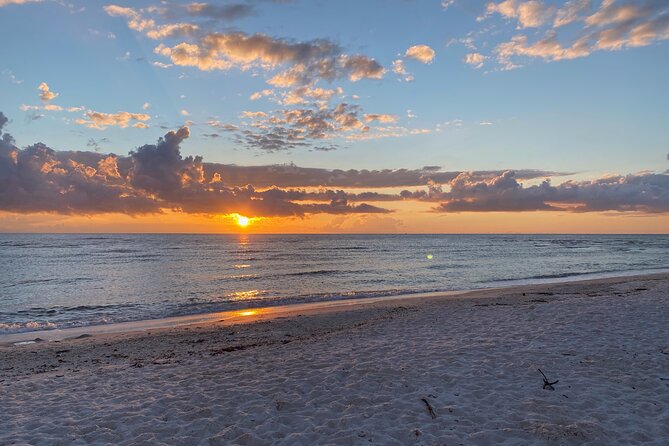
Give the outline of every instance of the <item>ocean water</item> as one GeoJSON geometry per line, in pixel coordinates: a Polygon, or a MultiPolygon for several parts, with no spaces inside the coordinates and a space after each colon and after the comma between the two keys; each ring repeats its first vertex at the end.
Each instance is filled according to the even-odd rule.
{"type": "Polygon", "coordinates": [[[0,234],[0,333],[103,324],[280,304],[489,287],[551,279],[652,271],[669,269],[669,236],[659,235],[249,235],[57,235],[0,234]]]}

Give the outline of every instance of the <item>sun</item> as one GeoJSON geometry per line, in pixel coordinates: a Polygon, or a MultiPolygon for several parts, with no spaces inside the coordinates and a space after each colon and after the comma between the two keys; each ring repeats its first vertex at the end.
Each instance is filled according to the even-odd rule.
{"type": "Polygon", "coordinates": [[[248,226],[250,222],[250,220],[248,217],[237,214],[234,214],[233,217],[234,218],[237,225],[243,228],[248,226]]]}
{"type": "Polygon", "coordinates": [[[245,229],[263,220],[263,217],[249,217],[236,213],[226,214],[220,216],[224,219],[228,222],[232,221],[237,227],[241,229],[245,229]]]}

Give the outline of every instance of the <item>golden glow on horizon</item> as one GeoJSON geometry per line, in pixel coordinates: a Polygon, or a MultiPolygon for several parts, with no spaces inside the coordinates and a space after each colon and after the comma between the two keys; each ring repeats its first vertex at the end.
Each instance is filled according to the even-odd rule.
{"type": "Polygon", "coordinates": [[[540,212],[506,213],[502,212],[439,214],[430,211],[430,204],[398,203],[393,214],[381,215],[337,215],[321,214],[304,217],[279,217],[267,218],[251,217],[249,225],[245,228],[239,227],[229,213],[213,216],[190,214],[170,211],[142,216],[130,216],[122,214],[81,215],[27,214],[0,212],[0,232],[73,233],[223,233],[238,234],[237,244],[243,245],[249,242],[248,236],[253,233],[303,234],[308,233],[539,233],[653,233],[668,234],[669,216],[665,214],[651,214],[540,212]]]}

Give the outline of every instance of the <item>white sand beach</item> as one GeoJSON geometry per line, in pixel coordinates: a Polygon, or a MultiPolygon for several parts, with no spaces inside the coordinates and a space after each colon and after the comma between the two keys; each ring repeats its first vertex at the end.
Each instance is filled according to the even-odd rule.
{"type": "Polygon", "coordinates": [[[360,304],[237,325],[213,322],[139,332],[106,334],[61,341],[0,347],[0,445],[140,444],[202,445],[391,444],[441,445],[464,444],[600,444],[604,445],[669,444],[669,274],[654,275],[480,291],[461,296],[418,298],[360,304]],[[545,373],[555,390],[545,389],[540,369],[545,373]]]}

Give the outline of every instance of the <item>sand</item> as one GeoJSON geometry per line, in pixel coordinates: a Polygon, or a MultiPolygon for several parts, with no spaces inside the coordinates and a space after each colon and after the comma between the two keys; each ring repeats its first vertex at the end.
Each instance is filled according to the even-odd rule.
{"type": "Polygon", "coordinates": [[[669,274],[654,275],[474,292],[460,297],[436,297],[368,303],[235,325],[216,322],[138,332],[105,334],[62,341],[0,347],[0,444],[204,444],[286,445],[305,444],[468,444],[602,444],[606,445],[669,444],[669,274]],[[547,375],[555,390],[545,389],[539,368],[547,375]]]}

